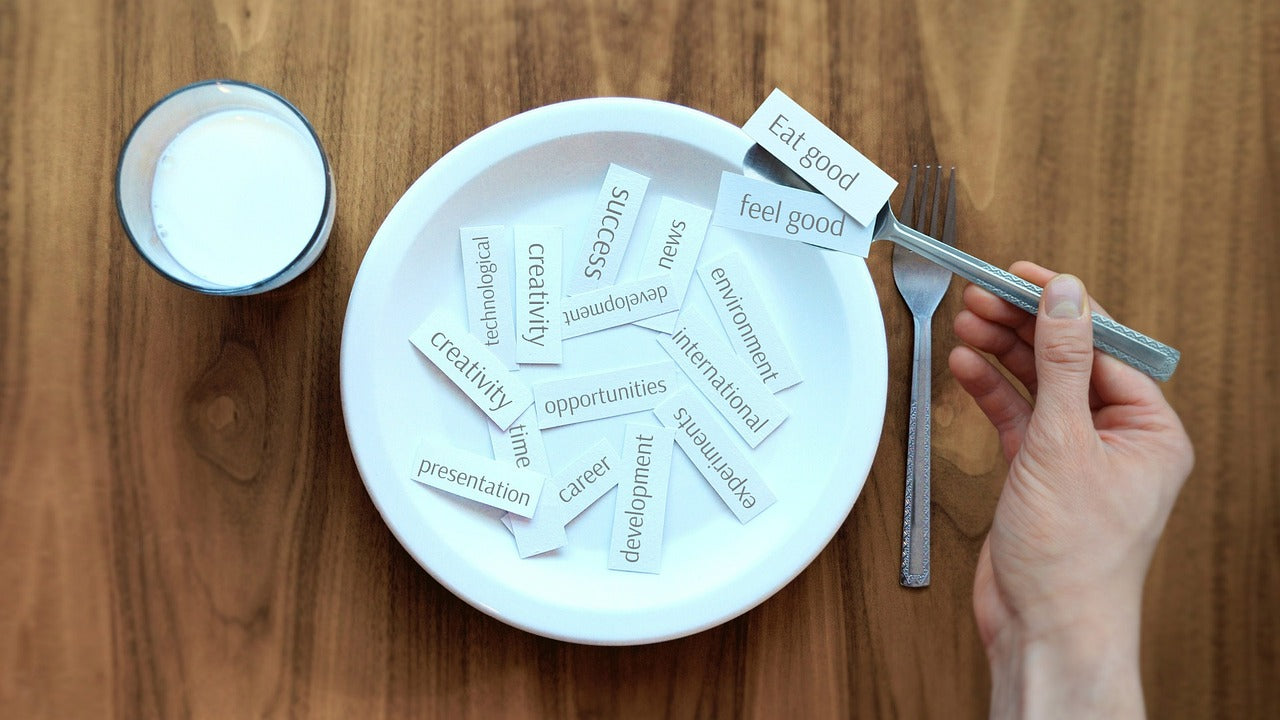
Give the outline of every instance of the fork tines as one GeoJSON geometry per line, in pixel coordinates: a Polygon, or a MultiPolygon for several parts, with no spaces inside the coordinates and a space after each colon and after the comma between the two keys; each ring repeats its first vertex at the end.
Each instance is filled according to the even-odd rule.
{"type": "MultiPolygon", "coordinates": [[[[915,191],[919,166],[913,163],[907,184],[902,209],[901,222],[923,233],[928,224],[927,234],[938,239],[938,227],[940,219],[941,199],[941,179],[943,167],[939,165],[926,165],[921,182],[921,200],[918,210],[915,206],[915,191]],[[931,212],[926,201],[929,194],[930,180],[930,171],[932,171],[933,202],[931,212]]],[[[948,220],[954,217],[955,207],[955,167],[951,166],[947,193],[946,216],[948,220]]],[[[947,222],[944,228],[942,240],[954,245],[954,222],[947,222]]]]}

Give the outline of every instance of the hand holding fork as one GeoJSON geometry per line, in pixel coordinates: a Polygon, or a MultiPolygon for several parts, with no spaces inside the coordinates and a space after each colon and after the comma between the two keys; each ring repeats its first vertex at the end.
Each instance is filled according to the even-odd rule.
{"type": "MultiPolygon", "coordinates": [[[[878,213],[873,231],[873,240],[888,240],[908,248],[1032,315],[1037,314],[1042,288],[1024,279],[907,226],[894,217],[890,206],[887,202],[878,213]]],[[[1175,372],[1181,354],[1175,349],[1094,311],[1092,317],[1094,346],[1158,380],[1167,380],[1175,372]]],[[[750,147],[743,158],[744,173],[792,187],[813,191],[812,187],[758,144],[750,147]]]]}

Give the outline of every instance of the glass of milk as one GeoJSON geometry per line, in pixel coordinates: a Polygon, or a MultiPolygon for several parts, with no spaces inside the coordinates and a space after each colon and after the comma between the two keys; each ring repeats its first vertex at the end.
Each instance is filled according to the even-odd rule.
{"type": "Polygon", "coordinates": [[[335,209],[334,186],[328,162],[312,126],[294,106],[274,92],[252,84],[228,80],[211,80],[182,87],[161,99],[140,118],[125,143],[120,156],[116,185],[117,208],[126,233],[143,258],[168,279],[187,288],[210,294],[241,295],[260,293],[282,286],[309,268],[324,250],[333,222],[335,209]]]}

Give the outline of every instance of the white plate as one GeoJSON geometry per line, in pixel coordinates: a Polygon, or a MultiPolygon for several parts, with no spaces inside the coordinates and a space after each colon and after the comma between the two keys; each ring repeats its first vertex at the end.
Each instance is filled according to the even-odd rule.
{"type": "MultiPolygon", "coordinates": [[[[750,457],[779,499],[748,525],[741,525],[677,447],[673,464],[661,575],[606,570],[614,492],[604,498],[568,527],[569,547],[533,559],[519,559],[510,534],[491,513],[411,481],[408,466],[418,438],[427,434],[476,453],[491,453],[485,417],[409,344],[408,335],[433,309],[443,306],[465,320],[458,228],[469,225],[558,224],[564,227],[566,257],[573,257],[585,229],[585,219],[610,161],[652,177],[620,279],[635,277],[659,196],[666,195],[713,207],[721,171],[738,170],[750,141],[737,127],[689,108],[647,100],[606,98],[567,102],[530,111],[498,123],[462,143],[424,173],[394,207],[370,245],[353,287],[345,322],[341,356],[342,399],[350,443],[365,485],[388,526],[411,555],[444,586],[477,608],[510,624],[547,637],[593,644],[639,644],[688,635],[738,616],[772,595],[805,568],[841,526],[867,477],[880,434],[886,394],[886,349],[882,316],[867,268],[862,259],[712,227],[701,258],[738,248],[766,294],[806,381],[778,395],[792,415],[750,457]]],[[[521,369],[527,380],[630,366],[666,357],[649,330],[630,326],[566,341],[563,366],[521,369]]],[[[651,412],[549,430],[544,434],[552,467],[561,467],[603,434],[620,448],[626,419],[657,423],[651,412]]],[[[695,275],[687,302],[699,304],[714,318],[708,298],[695,275]]]]}

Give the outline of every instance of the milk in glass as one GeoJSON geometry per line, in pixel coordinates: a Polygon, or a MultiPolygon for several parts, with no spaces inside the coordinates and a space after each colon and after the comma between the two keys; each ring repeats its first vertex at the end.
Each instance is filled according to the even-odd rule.
{"type": "Polygon", "coordinates": [[[157,165],[152,188],[152,212],[157,235],[175,260],[196,276],[216,285],[239,288],[271,278],[298,257],[320,226],[325,209],[326,171],[315,139],[283,121],[259,111],[238,109],[221,111],[203,117],[179,133],[165,149],[157,165]]]}

